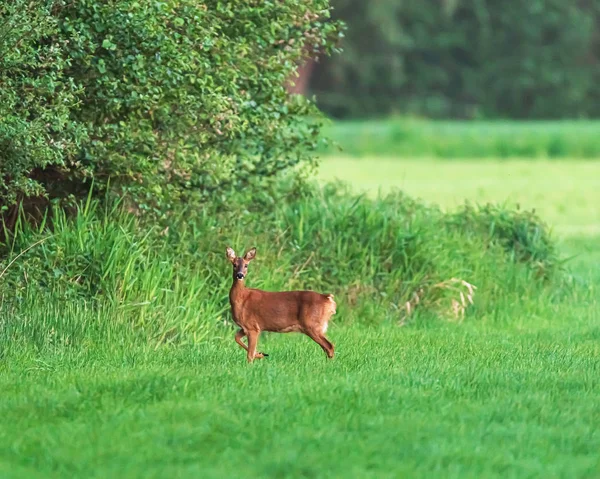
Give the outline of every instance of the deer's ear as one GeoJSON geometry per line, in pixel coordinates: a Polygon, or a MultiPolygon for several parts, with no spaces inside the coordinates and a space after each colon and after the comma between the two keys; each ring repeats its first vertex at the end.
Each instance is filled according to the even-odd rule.
{"type": "Polygon", "coordinates": [[[228,247],[227,247],[226,251],[227,257],[228,258],[230,262],[234,263],[234,262],[236,258],[236,254],[234,250],[232,248],[228,247]]]}
{"type": "Polygon", "coordinates": [[[253,260],[255,258],[256,254],[256,248],[252,247],[246,254],[245,253],[244,260],[249,261],[253,260]]]}

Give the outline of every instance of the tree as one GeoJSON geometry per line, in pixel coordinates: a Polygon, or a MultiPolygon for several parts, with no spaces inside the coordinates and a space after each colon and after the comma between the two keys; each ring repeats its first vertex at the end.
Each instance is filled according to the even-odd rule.
{"type": "Polygon", "coordinates": [[[344,53],[319,63],[312,77],[310,92],[316,94],[321,108],[335,116],[363,116],[395,113],[423,115],[431,117],[554,118],[600,116],[600,48],[600,2],[584,0],[538,0],[501,2],[489,0],[385,0],[374,2],[351,0],[333,0],[335,17],[348,23],[348,35],[343,44],[344,53]]]}
{"type": "Polygon", "coordinates": [[[263,2],[256,0],[239,3],[219,1],[176,0],[159,2],[81,0],[75,3],[62,0],[29,2],[18,0],[14,7],[3,7],[2,14],[14,38],[3,43],[7,50],[18,36],[29,57],[16,50],[6,71],[7,59],[1,59],[0,89],[5,93],[0,106],[7,112],[0,125],[3,135],[0,169],[0,203],[6,206],[32,194],[59,197],[88,188],[92,178],[100,191],[110,183],[114,191],[129,194],[142,207],[163,211],[182,200],[202,199],[223,188],[244,187],[296,165],[311,161],[320,124],[311,120],[318,112],[306,99],[288,94],[284,85],[305,49],[331,52],[338,25],[329,21],[328,1],[263,2]],[[20,141],[10,125],[20,123],[22,135],[33,135],[36,116],[34,105],[40,105],[50,120],[36,134],[49,152],[43,157],[25,141],[20,141]],[[37,29],[30,31],[22,14],[37,20],[37,29]],[[53,52],[52,67],[44,55],[45,50],[53,52]],[[9,112],[11,105],[23,105],[15,115],[9,112]],[[54,90],[63,95],[55,99],[54,90]]]}

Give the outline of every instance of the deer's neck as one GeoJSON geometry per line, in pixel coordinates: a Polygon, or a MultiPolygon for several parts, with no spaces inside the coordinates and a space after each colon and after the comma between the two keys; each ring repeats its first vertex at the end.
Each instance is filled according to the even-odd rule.
{"type": "Polygon", "coordinates": [[[236,299],[240,298],[245,295],[244,294],[246,290],[246,288],[243,280],[240,280],[234,279],[233,282],[230,292],[230,298],[233,302],[236,299]]]}

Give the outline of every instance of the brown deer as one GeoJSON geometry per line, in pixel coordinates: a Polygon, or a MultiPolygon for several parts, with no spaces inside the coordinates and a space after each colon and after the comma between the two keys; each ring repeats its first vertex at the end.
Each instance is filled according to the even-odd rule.
{"type": "Polygon", "coordinates": [[[329,359],[334,357],[334,346],[325,336],[330,318],[336,311],[336,304],[331,294],[321,294],[311,291],[269,292],[256,289],[246,288],[244,281],[248,272],[248,264],[256,257],[256,248],[252,248],[242,257],[237,257],[233,249],[227,246],[227,257],[233,266],[233,283],[229,295],[233,320],[241,329],[236,333],[235,340],[247,353],[248,362],[268,356],[266,353],[256,352],[259,334],[263,331],[286,333],[291,332],[300,332],[305,334],[321,346],[329,359]],[[248,336],[248,347],[241,341],[244,336],[248,336]]]}

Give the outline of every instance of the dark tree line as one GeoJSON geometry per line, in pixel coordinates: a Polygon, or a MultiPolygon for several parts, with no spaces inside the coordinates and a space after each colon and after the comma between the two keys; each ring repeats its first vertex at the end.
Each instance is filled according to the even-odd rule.
{"type": "Polygon", "coordinates": [[[571,118],[600,116],[600,0],[386,0],[367,2],[356,0],[333,0],[334,17],[342,19],[349,25],[342,46],[343,54],[319,60],[310,79],[309,91],[316,94],[321,108],[334,116],[347,117],[397,113],[453,118],[571,118]]]}

